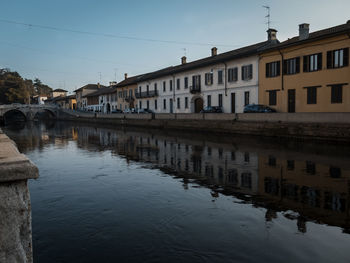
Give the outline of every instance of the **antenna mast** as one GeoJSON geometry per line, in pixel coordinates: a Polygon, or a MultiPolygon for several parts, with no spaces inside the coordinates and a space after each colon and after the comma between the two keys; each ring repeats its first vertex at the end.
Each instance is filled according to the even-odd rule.
{"type": "Polygon", "coordinates": [[[267,23],[266,24],[268,25],[268,29],[270,29],[271,20],[270,19],[271,15],[270,17],[270,6],[266,5],[264,5],[263,8],[265,8],[267,11],[267,15],[264,17],[267,18],[267,23]]]}

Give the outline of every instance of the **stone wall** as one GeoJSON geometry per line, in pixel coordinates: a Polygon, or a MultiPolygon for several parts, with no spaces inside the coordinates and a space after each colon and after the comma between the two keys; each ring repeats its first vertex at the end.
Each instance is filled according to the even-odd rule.
{"type": "Polygon", "coordinates": [[[0,129],[0,262],[32,262],[32,238],[30,196],[26,180],[38,177],[38,170],[36,166],[22,154],[20,154],[14,142],[9,139],[0,129]]]}

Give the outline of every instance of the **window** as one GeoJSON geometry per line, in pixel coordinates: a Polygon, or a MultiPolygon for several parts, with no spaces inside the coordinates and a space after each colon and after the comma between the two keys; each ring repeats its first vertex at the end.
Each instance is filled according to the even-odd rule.
{"type": "Polygon", "coordinates": [[[147,109],[149,109],[149,101],[147,99],[147,109]]]}
{"type": "Polygon", "coordinates": [[[303,71],[306,72],[310,72],[317,71],[322,69],[322,53],[317,53],[319,54],[315,54],[306,56],[303,57],[303,71]]]}
{"type": "Polygon", "coordinates": [[[306,161],[306,173],[314,175],[316,174],[316,168],[315,163],[310,161],[306,161]]]}
{"type": "Polygon", "coordinates": [[[187,110],[188,106],[188,97],[185,97],[185,107],[187,110]]]}
{"type": "Polygon", "coordinates": [[[185,77],[184,80],[184,88],[187,89],[188,87],[188,77],[185,77]]]}
{"type": "Polygon", "coordinates": [[[177,98],[177,108],[180,109],[180,98],[177,98]]]}
{"type": "Polygon", "coordinates": [[[253,75],[253,67],[251,63],[250,65],[242,66],[242,80],[248,80],[252,79],[253,75]]]}
{"type": "Polygon", "coordinates": [[[295,164],[294,160],[287,160],[287,170],[291,171],[294,170],[295,164]]]}
{"type": "Polygon", "coordinates": [[[208,85],[212,85],[213,83],[213,73],[206,73],[205,76],[205,84],[208,85]]]}
{"type": "Polygon", "coordinates": [[[180,79],[177,79],[177,90],[180,90],[180,79]]]}
{"type": "Polygon", "coordinates": [[[334,178],[340,178],[341,176],[341,169],[338,167],[330,166],[329,171],[331,177],[334,178]]]}
{"type": "Polygon", "coordinates": [[[244,104],[245,106],[249,104],[249,91],[248,91],[244,93],[244,104]]]}
{"type": "Polygon", "coordinates": [[[155,107],[154,107],[156,111],[157,109],[157,99],[155,99],[154,103],[155,101],[155,107]]]}
{"type": "Polygon", "coordinates": [[[148,86],[147,84],[146,89],[147,94],[149,94],[149,84],[148,86]]]}
{"type": "Polygon", "coordinates": [[[201,75],[196,75],[192,77],[192,83],[193,89],[198,90],[200,89],[201,85],[201,75]]]}
{"type": "Polygon", "coordinates": [[[280,75],[280,61],[274,61],[276,62],[266,63],[266,76],[267,78],[276,77],[280,75]]]}
{"type": "Polygon", "coordinates": [[[269,105],[276,105],[277,103],[277,92],[276,90],[267,91],[269,92],[269,105]]]}
{"type": "Polygon", "coordinates": [[[296,74],[300,72],[300,57],[296,57],[298,58],[295,58],[284,60],[283,69],[283,73],[287,75],[289,75],[296,74]]]}
{"type": "Polygon", "coordinates": [[[170,87],[170,91],[172,91],[172,83],[173,85],[172,80],[170,80],[169,83],[170,87]]]}
{"type": "Polygon", "coordinates": [[[218,72],[218,84],[223,84],[223,72],[224,71],[220,70],[218,72]]]}
{"type": "Polygon", "coordinates": [[[316,104],[317,102],[317,88],[319,87],[307,87],[307,104],[316,104]]]}
{"type": "Polygon", "coordinates": [[[329,69],[334,68],[338,68],[348,66],[349,62],[349,48],[345,48],[343,49],[342,49],[330,51],[327,52],[327,68],[329,69]]]}
{"type": "Polygon", "coordinates": [[[236,82],[238,79],[238,68],[236,67],[234,68],[229,68],[228,71],[228,82],[236,82]]]}
{"type": "Polygon", "coordinates": [[[331,103],[342,103],[342,85],[332,85],[331,88],[331,103]]]}
{"type": "Polygon", "coordinates": [[[276,158],[273,156],[269,156],[268,163],[269,166],[276,166],[276,158]]]}
{"type": "Polygon", "coordinates": [[[164,99],[163,102],[163,108],[165,111],[166,107],[166,99],[164,99]]]}
{"type": "Polygon", "coordinates": [[[163,92],[166,92],[166,81],[163,81],[163,92]]]}
{"type": "Polygon", "coordinates": [[[219,94],[218,97],[218,106],[221,107],[223,106],[223,98],[222,94],[219,94]]]}
{"type": "Polygon", "coordinates": [[[154,83],[154,91],[157,91],[157,83],[154,83]]]}
{"type": "Polygon", "coordinates": [[[207,98],[207,106],[210,107],[211,105],[211,95],[208,95],[207,98]]]}
{"type": "Polygon", "coordinates": [[[245,152],[244,155],[244,161],[245,163],[249,163],[250,159],[250,156],[248,152],[245,152]]]}
{"type": "Polygon", "coordinates": [[[142,106],[142,101],[139,101],[139,107],[141,110],[142,106]]]}

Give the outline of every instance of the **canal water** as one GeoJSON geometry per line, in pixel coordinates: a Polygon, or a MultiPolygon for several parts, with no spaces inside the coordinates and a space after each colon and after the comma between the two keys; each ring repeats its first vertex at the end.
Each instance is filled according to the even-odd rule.
{"type": "Polygon", "coordinates": [[[19,150],[26,154],[39,168],[41,178],[29,182],[32,206],[34,262],[350,262],[350,147],[322,143],[290,142],[229,135],[205,135],[198,133],[180,133],[141,129],[126,129],[57,122],[53,123],[31,123],[15,128],[8,127],[3,130],[17,143],[19,150]]]}

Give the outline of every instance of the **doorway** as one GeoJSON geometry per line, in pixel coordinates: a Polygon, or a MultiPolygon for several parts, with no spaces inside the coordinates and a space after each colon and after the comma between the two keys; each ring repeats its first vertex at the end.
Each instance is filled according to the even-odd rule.
{"type": "Polygon", "coordinates": [[[194,107],[195,105],[194,110],[195,108],[195,113],[199,113],[203,108],[203,99],[201,98],[196,98],[194,102],[194,107]]]}
{"type": "Polygon", "coordinates": [[[288,92],[288,112],[293,113],[295,112],[295,100],[296,94],[295,89],[289,89],[288,92]]]}
{"type": "Polygon", "coordinates": [[[231,93],[231,113],[235,113],[235,109],[236,105],[235,100],[236,102],[235,93],[231,93]]]}

